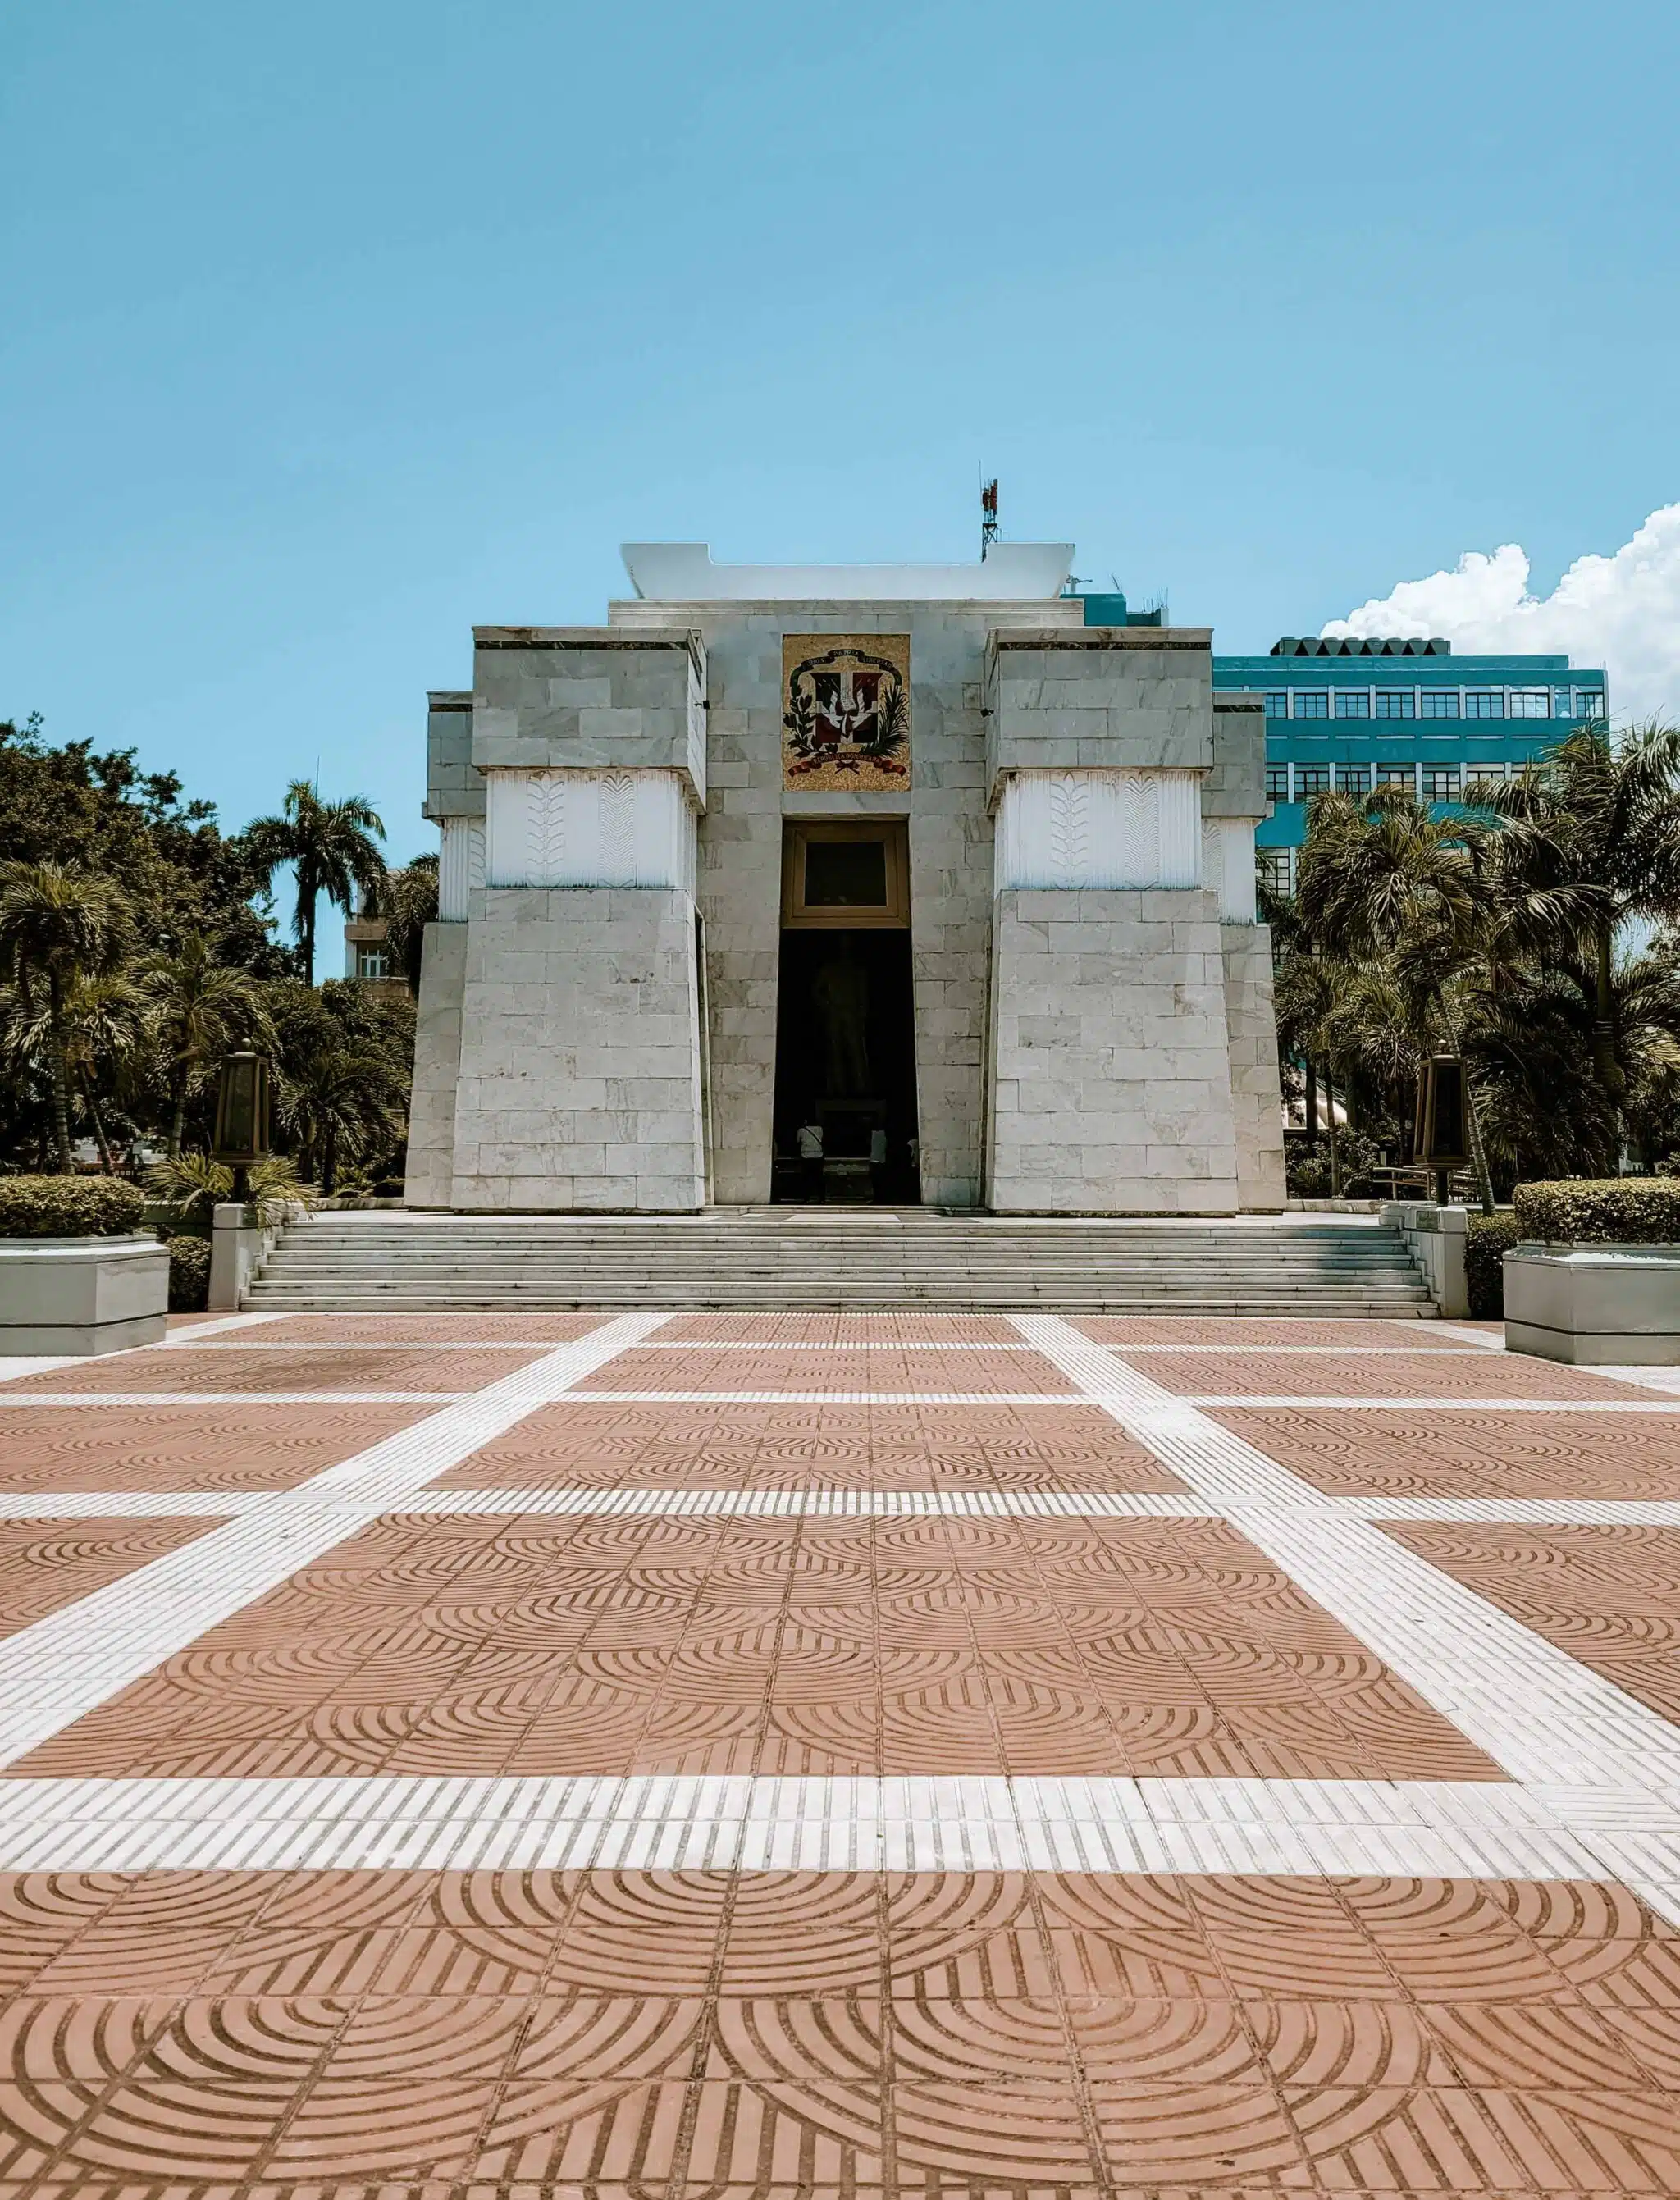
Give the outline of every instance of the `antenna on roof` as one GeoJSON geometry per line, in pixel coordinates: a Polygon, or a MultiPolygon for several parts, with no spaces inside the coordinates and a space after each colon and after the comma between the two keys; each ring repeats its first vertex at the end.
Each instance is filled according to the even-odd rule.
{"type": "Polygon", "coordinates": [[[989,549],[999,540],[998,505],[998,480],[995,477],[982,486],[980,495],[982,518],[980,558],[984,561],[989,549]]]}

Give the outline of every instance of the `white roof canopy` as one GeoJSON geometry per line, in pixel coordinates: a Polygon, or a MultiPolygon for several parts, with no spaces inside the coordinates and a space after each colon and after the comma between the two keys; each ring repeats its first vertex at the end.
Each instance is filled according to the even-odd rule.
{"type": "Polygon", "coordinates": [[[625,566],[639,598],[672,601],[861,600],[1035,600],[1057,597],[1069,576],[1074,548],[1071,544],[998,543],[983,560],[970,564],[792,565],[717,565],[705,543],[627,543],[620,546],[625,566]]]}

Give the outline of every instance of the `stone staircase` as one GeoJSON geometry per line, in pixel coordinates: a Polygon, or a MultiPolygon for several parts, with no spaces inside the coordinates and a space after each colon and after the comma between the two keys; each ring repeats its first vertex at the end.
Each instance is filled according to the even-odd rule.
{"type": "Polygon", "coordinates": [[[342,1310],[603,1308],[874,1309],[947,1307],[1144,1314],[1428,1317],[1434,1310],[1396,1229],[1365,1217],[1252,1218],[1229,1220],[1020,1219],[940,1214],[929,1209],[719,1208],[689,1217],[465,1215],[383,1211],[323,1212],[286,1230],[245,1301],[252,1308],[342,1310]]]}

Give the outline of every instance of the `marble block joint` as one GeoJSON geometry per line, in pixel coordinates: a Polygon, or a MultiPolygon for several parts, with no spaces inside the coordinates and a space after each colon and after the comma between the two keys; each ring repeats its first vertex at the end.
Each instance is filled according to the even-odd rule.
{"type": "Polygon", "coordinates": [[[1256,917],[1253,829],[1265,813],[1261,699],[1214,694],[1209,629],[1086,627],[1080,599],[1062,596],[1064,546],[1021,546],[998,567],[717,568],[696,545],[627,550],[636,590],[598,628],[477,628],[471,689],[430,696],[426,815],[441,830],[439,917],[424,936],[407,1196],[410,1206],[462,1210],[673,1211],[765,1201],[770,1190],[785,822],[899,818],[908,833],[916,1115],[922,1193],[928,1203],[1022,1213],[1223,1214],[1282,1207],[1283,1161],[1269,935],[1256,917]],[[909,772],[897,787],[783,787],[783,635],[910,636],[909,772]]]}

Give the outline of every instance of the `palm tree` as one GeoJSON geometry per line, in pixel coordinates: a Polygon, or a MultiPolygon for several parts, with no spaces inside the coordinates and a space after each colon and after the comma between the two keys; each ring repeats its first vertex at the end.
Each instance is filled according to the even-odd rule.
{"type": "Polygon", "coordinates": [[[393,971],[403,976],[414,993],[419,990],[424,927],[437,918],[439,857],[434,853],[415,857],[407,867],[387,873],[378,906],[387,921],[387,946],[393,971]]]}
{"type": "MultiPolygon", "coordinates": [[[[1484,955],[1494,898],[1488,878],[1487,845],[1490,828],[1474,815],[1440,816],[1399,788],[1384,787],[1364,797],[1328,793],[1316,798],[1300,863],[1298,899],[1302,922],[1314,938],[1351,961],[1386,960],[1401,988],[1420,1000],[1430,1021],[1437,1022],[1456,1055],[1463,1052],[1449,988],[1484,955]]],[[[1491,1214],[1495,1204],[1472,1085],[1466,1077],[1471,1145],[1484,1212],[1491,1214]]]]}
{"type": "Polygon", "coordinates": [[[1589,960],[1594,994],[1592,1055],[1595,1077],[1611,1103],[1619,1106],[1627,1089],[1627,1068],[1619,1058],[1615,963],[1616,941],[1632,919],[1661,920],[1680,915],[1680,728],[1653,721],[1614,741],[1603,723],[1583,728],[1539,758],[1516,781],[1474,787],[1472,797],[1501,821],[1495,841],[1498,889],[1517,942],[1554,956],[1576,950],[1589,960]]]}
{"type": "Polygon", "coordinates": [[[122,896],[112,881],[53,862],[0,863],[0,975],[15,984],[25,1017],[34,1016],[38,996],[44,995],[53,1141],[57,1170],[70,1173],[68,1006],[77,980],[108,975],[119,966],[128,937],[129,911],[122,896]]]}
{"type": "Polygon", "coordinates": [[[101,1070],[120,1076],[135,1057],[143,1043],[145,1029],[146,998],[126,972],[118,971],[101,975],[78,978],[67,1003],[67,1055],[79,1086],[105,1173],[115,1173],[115,1161],[99,1093],[101,1070]]]}
{"type": "Polygon", "coordinates": [[[188,1098],[203,1082],[214,1061],[249,1039],[267,1044],[270,1037],[260,984],[244,971],[217,962],[213,945],[202,933],[184,933],[177,947],[155,952],[143,965],[138,983],[149,1005],[149,1023],[164,1076],[171,1111],[166,1151],[172,1161],[180,1154],[188,1098]]]}
{"type": "Polygon", "coordinates": [[[301,1174],[313,1181],[318,1167],[322,1192],[331,1194],[340,1161],[355,1161],[374,1141],[400,1126],[404,1096],[401,1081],[377,1055],[341,1046],[314,1050],[283,1069],[278,1085],[278,1112],[282,1126],[298,1138],[301,1174]]]}
{"type": "Polygon", "coordinates": [[[384,838],[383,824],[366,797],[355,795],[336,803],[322,803],[317,787],[305,779],[290,784],[279,814],[254,820],[245,836],[246,847],[257,868],[271,883],[275,871],[290,863],[295,870],[297,900],[293,929],[302,950],[307,981],[314,983],[317,901],[322,894],[348,917],[358,907],[377,904],[386,869],[373,840],[384,838]]]}

